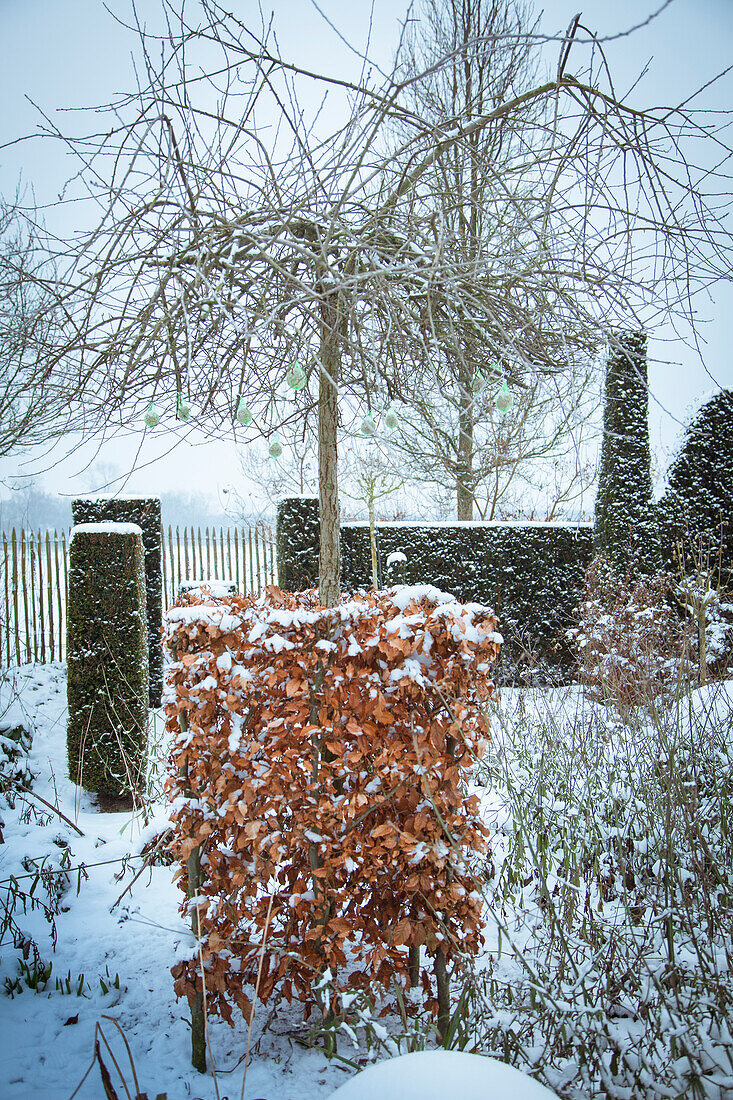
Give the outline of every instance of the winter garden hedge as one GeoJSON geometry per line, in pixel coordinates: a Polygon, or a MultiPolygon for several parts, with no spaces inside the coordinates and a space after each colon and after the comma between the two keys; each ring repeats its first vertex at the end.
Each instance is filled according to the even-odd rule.
{"type": "Polygon", "coordinates": [[[72,516],[74,524],[110,522],[136,524],[141,528],[144,548],[147,616],[150,707],[159,707],[161,702],[162,684],[162,646],[161,641],[162,619],[161,519],[161,501],[157,498],[78,498],[72,502],[72,516]]]}
{"type": "MultiPolygon", "coordinates": [[[[501,660],[501,676],[524,678],[550,665],[555,671],[570,666],[572,658],[564,635],[582,598],[584,573],[592,558],[592,529],[590,524],[565,525],[534,523],[381,523],[377,525],[381,583],[433,584],[454,594],[459,601],[478,601],[491,605],[497,616],[505,643],[501,660]],[[389,563],[391,556],[402,553],[407,560],[389,563]]],[[[284,590],[295,591],[317,584],[319,526],[317,500],[311,497],[283,500],[278,507],[277,534],[279,581],[284,590]]],[[[368,588],[371,574],[368,524],[352,523],[341,526],[342,584],[346,590],[368,588]]]]}
{"type": "Polygon", "coordinates": [[[131,796],[140,789],[145,777],[148,704],[148,646],[143,541],[141,529],[134,524],[80,524],[72,529],[70,542],[67,617],[67,688],[69,713],[67,740],[70,777],[86,789],[108,797],[131,796]]]}
{"type": "Polygon", "coordinates": [[[434,959],[438,998],[424,969],[419,980],[432,1007],[446,1019],[447,962],[476,953],[481,943],[481,898],[474,889],[471,868],[485,848],[485,829],[476,816],[477,798],[466,791],[464,776],[483,748],[488,729],[481,704],[494,690],[488,673],[500,646],[493,613],[478,604],[463,606],[433,587],[401,588],[344,599],[334,608],[322,608],[311,593],[288,595],[271,585],[265,596],[218,598],[192,593],[166,616],[165,637],[173,662],[167,674],[166,719],[173,741],[168,786],[173,803],[173,852],[180,862],[179,883],[185,896],[182,906],[199,934],[200,950],[174,967],[175,989],[194,1006],[202,1001],[201,970],[206,969],[207,1008],[229,1020],[234,1003],[248,1016],[261,958],[258,997],[265,1002],[277,987],[287,998],[323,1004],[323,977],[328,974],[332,990],[405,987],[418,979],[414,960],[421,947],[434,959]]]}
{"type": "Polygon", "coordinates": [[[595,507],[594,546],[595,552],[605,554],[622,575],[630,566],[650,575],[657,572],[661,564],[659,531],[653,501],[648,423],[648,380],[646,335],[641,331],[616,333],[609,355],[606,370],[603,429],[598,488],[595,507]]]}
{"type": "Polygon", "coordinates": [[[722,390],[705,404],[687,427],[681,447],[667,474],[667,488],[658,508],[666,567],[675,571],[682,565],[689,572],[711,568],[715,573],[719,566],[721,587],[730,588],[733,583],[733,390],[722,390]],[[681,551],[683,562],[678,560],[681,551]]]}

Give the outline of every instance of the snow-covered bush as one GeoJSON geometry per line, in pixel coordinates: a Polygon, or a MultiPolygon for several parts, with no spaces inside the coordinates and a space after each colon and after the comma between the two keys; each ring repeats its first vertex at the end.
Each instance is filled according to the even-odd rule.
{"type": "Polygon", "coordinates": [[[135,524],[141,528],[144,554],[144,564],[148,644],[148,670],[150,706],[156,708],[160,706],[163,681],[161,632],[162,624],[161,502],[159,498],[151,497],[77,498],[72,503],[73,524],[109,522],[135,524]]]}
{"type": "Polygon", "coordinates": [[[666,1100],[670,1097],[711,1100],[728,1096],[733,1078],[733,1009],[729,987],[733,954],[733,764],[731,684],[716,683],[695,691],[679,706],[654,717],[639,710],[629,723],[610,720],[607,708],[587,703],[580,691],[504,694],[492,715],[492,743],[481,764],[479,778],[487,785],[482,814],[491,831],[492,876],[485,893],[496,934],[487,967],[476,971],[467,1001],[472,1048],[536,1073],[566,1100],[666,1100]]]}
{"type": "MultiPolygon", "coordinates": [[[[205,967],[208,1009],[231,1019],[231,1001],[249,1014],[248,984],[264,1002],[277,986],[288,1000],[319,1001],[319,980],[328,972],[332,991],[409,984],[422,947],[434,960],[441,1015],[447,1012],[447,962],[476,952],[481,943],[481,899],[471,883],[470,862],[484,847],[484,832],[463,779],[482,749],[488,731],[481,704],[494,690],[488,673],[500,645],[494,615],[482,605],[460,605],[433,587],[374,592],[324,609],[311,593],[288,595],[270,586],[267,596],[189,601],[167,614],[166,638],[172,657],[166,699],[167,726],[174,738],[168,785],[173,802],[174,850],[182,864],[179,882],[187,897],[182,908],[200,922],[201,955],[175,966],[176,991],[194,1003],[205,967]],[[192,857],[197,854],[201,881],[192,883],[192,857]]],[[[426,996],[432,997],[427,973],[421,979],[426,996]]]]}
{"type": "Polygon", "coordinates": [[[675,586],[675,592],[681,607],[690,618],[692,628],[692,653],[698,668],[700,682],[704,684],[710,675],[722,676],[733,660],[733,604],[726,599],[717,584],[717,578],[711,570],[699,569],[692,573],[685,573],[675,586]]]}
{"type": "Polygon", "coordinates": [[[72,529],[69,553],[69,570],[67,616],[67,690],[69,714],[67,733],[69,773],[74,782],[106,798],[130,798],[139,792],[145,780],[148,707],[148,647],[142,531],[135,524],[83,524],[72,529]]]}
{"type": "Polygon", "coordinates": [[[642,573],[655,573],[660,565],[659,537],[653,506],[648,420],[648,394],[646,337],[643,332],[617,333],[610,349],[606,372],[602,445],[598,488],[595,507],[594,549],[597,554],[605,554],[622,573],[632,566],[642,573]]]}
{"type": "Polygon", "coordinates": [[[692,633],[689,625],[681,621],[671,603],[674,586],[673,578],[666,574],[635,580],[620,575],[605,557],[597,557],[587,572],[585,598],[576,611],[578,626],[569,632],[576,647],[581,681],[592,690],[593,696],[616,707],[623,714],[640,705],[655,706],[661,699],[674,697],[682,683],[688,682],[692,667],[690,661],[692,633]]]}

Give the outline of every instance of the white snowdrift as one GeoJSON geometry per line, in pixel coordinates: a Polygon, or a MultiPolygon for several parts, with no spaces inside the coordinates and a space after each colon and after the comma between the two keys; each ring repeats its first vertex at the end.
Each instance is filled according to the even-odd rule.
{"type": "Polygon", "coordinates": [[[331,1100],[551,1100],[557,1095],[515,1068],[494,1059],[456,1051],[435,1050],[408,1054],[391,1059],[372,1066],[348,1081],[332,1094],[331,1100]]]}

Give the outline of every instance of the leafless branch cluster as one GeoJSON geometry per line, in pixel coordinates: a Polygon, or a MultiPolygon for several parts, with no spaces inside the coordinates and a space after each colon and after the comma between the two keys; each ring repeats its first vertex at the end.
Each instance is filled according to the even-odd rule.
{"type": "MultiPolygon", "coordinates": [[[[172,416],[179,392],[192,404],[198,430],[218,435],[232,426],[241,401],[253,410],[255,428],[266,435],[318,409],[321,501],[323,528],[337,533],[336,474],[337,404],[368,410],[398,400],[413,408],[451,372],[469,405],[467,378],[483,365],[495,364],[522,389],[538,375],[561,374],[589,357],[617,324],[653,325],[664,315],[691,319],[695,293],[729,274],[725,116],[698,115],[691,106],[643,110],[617,97],[599,44],[558,45],[561,62],[549,79],[534,78],[528,34],[514,5],[506,5],[505,24],[443,44],[432,58],[402,45],[394,72],[380,84],[364,77],[351,83],[308,71],[280,57],[270,27],[252,28],[212,0],[200,0],[193,15],[163,0],[160,32],[138,25],[142,63],[136,91],[108,106],[102,131],[70,141],[81,162],[78,180],[99,212],[94,230],[54,250],[56,276],[42,286],[64,318],[64,377],[68,423],[106,433],[139,421],[150,400],[172,416]],[[272,396],[293,358],[304,365],[310,381],[283,421],[272,396]],[[461,66],[470,85],[461,102],[442,95],[461,66]],[[477,67],[485,63],[498,79],[480,84],[477,67]]],[[[322,547],[322,597],[330,601],[338,588],[338,540],[322,547]]]]}

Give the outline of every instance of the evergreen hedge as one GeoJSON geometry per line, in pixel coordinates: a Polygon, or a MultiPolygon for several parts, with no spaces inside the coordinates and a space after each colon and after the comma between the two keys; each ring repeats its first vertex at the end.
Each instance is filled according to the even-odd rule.
{"type": "Polygon", "coordinates": [[[660,524],[663,532],[663,551],[666,567],[675,569],[678,565],[675,553],[678,543],[682,543],[688,568],[694,566],[696,556],[708,554],[714,559],[720,551],[721,579],[723,586],[730,588],[733,581],[733,390],[723,390],[706,403],[687,427],[679,453],[673,461],[667,476],[667,489],[659,505],[660,524]]]}
{"type": "Polygon", "coordinates": [[[655,573],[661,565],[659,536],[653,502],[648,424],[648,391],[646,337],[643,332],[625,332],[616,334],[607,360],[601,457],[595,512],[594,545],[596,553],[604,553],[621,573],[634,567],[644,573],[655,573]]]}
{"type": "Polygon", "coordinates": [[[130,796],[142,787],[145,777],[148,705],[148,651],[144,555],[141,529],[134,524],[82,524],[73,528],[70,540],[67,615],[67,689],[69,717],[67,731],[67,745],[70,777],[86,789],[111,799],[130,796]]]}
{"type": "Polygon", "coordinates": [[[276,545],[279,586],[286,591],[301,591],[318,585],[320,524],[318,499],[313,497],[286,498],[277,504],[276,545]]]}
{"type": "MultiPolygon", "coordinates": [[[[460,602],[485,602],[495,610],[505,642],[497,667],[497,675],[513,681],[533,675],[563,674],[572,667],[573,658],[564,635],[582,598],[584,574],[592,555],[592,528],[590,524],[568,525],[533,523],[400,523],[379,523],[376,528],[382,583],[431,584],[454,594],[460,602]],[[387,563],[392,554],[404,554],[407,561],[387,563]]],[[[281,501],[278,511],[278,569],[281,588],[294,592],[317,583],[319,526],[317,499],[311,498],[281,501]]],[[[371,566],[368,523],[353,523],[341,525],[341,578],[344,589],[358,589],[370,586],[371,566]]]]}
{"type": "Polygon", "coordinates": [[[161,516],[161,501],[157,498],[142,498],[79,498],[72,502],[72,516],[74,524],[82,524],[108,522],[136,524],[141,527],[145,560],[150,706],[154,708],[160,707],[163,683],[162,620],[161,516]]]}

